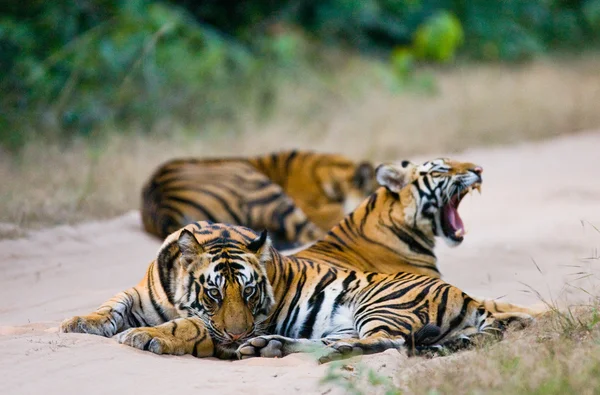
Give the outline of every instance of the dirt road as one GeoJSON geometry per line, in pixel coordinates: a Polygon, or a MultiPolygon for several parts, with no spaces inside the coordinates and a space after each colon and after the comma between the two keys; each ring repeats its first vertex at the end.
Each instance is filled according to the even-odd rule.
{"type": "MultiPolygon", "coordinates": [[[[0,374],[3,394],[78,392],[93,394],[137,392],[146,394],[182,391],[186,393],[221,393],[280,394],[283,390],[289,393],[325,393],[328,387],[317,384],[328,368],[318,365],[308,356],[295,355],[276,360],[258,359],[232,362],[186,357],[157,356],[119,345],[115,340],[88,335],[65,335],[56,333],[57,322],[72,315],[88,313],[112,295],[137,283],[161,243],[142,233],[137,212],[113,220],[44,230],[30,234],[26,239],[0,241],[0,374]]],[[[534,294],[523,292],[529,285],[546,297],[560,298],[561,302],[585,300],[586,295],[565,283],[569,282],[590,291],[595,290],[594,276],[574,282],[585,273],[597,274],[595,267],[600,265],[599,255],[600,234],[592,225],[600,227],[600,177],[597,171],[600,131],[546,142],[494,149],[472,150],[452,157],[467,159],[484,167],[483,195],[465,199],[459,208],[469,232],[461,247],[450,249],[440,244],[438,256],[445,279],[472,294],[528,304],[540,302],[534,294]]],[[[383,354],[361,358],[363,363],[382,373],[400,377],[411,367],[437,362],[415,358],[408,360],[402,352],[390,351],[383,354]]]]}

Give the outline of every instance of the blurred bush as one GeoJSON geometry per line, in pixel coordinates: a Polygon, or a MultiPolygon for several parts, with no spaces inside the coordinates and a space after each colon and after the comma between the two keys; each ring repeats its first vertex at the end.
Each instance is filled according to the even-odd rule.
{"type": "Polygon", "coordinates": [[[459,52],[473,59],[517,61],[558,49],[580,50],[595,43],[600,36],[600,0],[404,0],[259,0],[255,1],[211,0],[198,1],[186,0],[157,1],[147,0],[65,0],[52,2],[40,0],[7,0],[0,6],[0,145],[16,150],[30,139],[42,135],[59,137],[94,134],[110,125],[125,131],[127,125],[135,124],[150,132],[157,121],[170,117],[191,125],[201,125],[207,121],[235,121],[241,107],[254,102],[266,107],[273,102],[277,80],[293,74],[310,56],[308,47],[332,45],[359,50],[377,56],[389,56],[391,68],[401,81],[409,79],[417,61],[450,63],[459,52]]]}

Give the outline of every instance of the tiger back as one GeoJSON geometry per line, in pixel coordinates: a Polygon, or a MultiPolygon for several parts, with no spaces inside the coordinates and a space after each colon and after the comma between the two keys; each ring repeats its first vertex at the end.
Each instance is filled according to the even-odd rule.
{"type": "Polygon", "coordinates": [[[142,221],[147,232],[162,238],[189,223],[201,220],[242,225],[257,229],[268,229],[276,247],[287,248],[312,242],[323,236],[325,231],[338,222],[375,189],[374,171],[372,165],[366,162],[358,164],[339,155],[291,151],[249,158],[197,159],[179,159],[168,162],[159,167],[142,189],[142,221]]]}

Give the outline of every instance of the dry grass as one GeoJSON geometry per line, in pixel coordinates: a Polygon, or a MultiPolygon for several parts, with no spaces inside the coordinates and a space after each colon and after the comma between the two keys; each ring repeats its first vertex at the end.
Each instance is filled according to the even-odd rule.
{"type": "Polygon", "coordinates": [[[444,357],[427,358],[417,357],[406,359],[396,374],[389,377],[359,365],[339,363],[331,368],[325,381],[338,388],[343,388],[344,392],[358,395],[375,393],[388,395],[397,394],[507,394],[600,394],[600,332],[598,306],[577,308],[574,312],[575,321],[566,323],[567,316],[554,311],[524,330],[509,330],[502,342],[482,345],[473,350],[460,352],[444,357]]]}
{"type": "Polygon", "coordinates": [[[415,93],[397,94],[391,93],[388,73],[379,64],[357,57],[333,57],[338,71],[332,79],[317,78],[294,82],[280,88],[283,93],[268,121],[260,122],[249,116],[243,123],[186,130],[171,124],[157,125],[153,139],[134,131],[124,135],[113,133],[111,138],[94,142],[73,141],[67,148],[42,141],[32,144],[17,158],[5,154],[0,157],[0,178],[5,182],[0,191],[0,237],[19,235],[23,229],[113,216],[138,207],[140,186],[159,163],[174,156],[246,155],[287,148],[297,148],[341,152],[351,157],[378,160],[396,159],[429,152],[450,152],[481,145],[513,143],[519,141],[545,138],[600,126],[600,57],[590,57],[567,61],[543,60],[520,66],[467,65],[447,70],[429,70],[437,82],[438,94],[415,93]]]}
{"type": "Polygon", "coordinates": [[[523,331],[509,332],[505,341],[473,351],[461,353],[434,367],[422,364],[399,380],[400,387],[407,393],[431,393],[446,394],[450,393],[527,394],[594,394],[600,392],[600,331],[597,307],[579,308],[575,315],[579,322],[565,331],[564,316],[554,313],[538,321],[534,326],[523,331]]]}

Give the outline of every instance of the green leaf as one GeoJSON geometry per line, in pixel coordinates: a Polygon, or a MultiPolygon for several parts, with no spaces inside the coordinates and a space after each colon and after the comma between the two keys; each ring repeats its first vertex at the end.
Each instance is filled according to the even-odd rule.
{"type": "Polygon", "coordinates": [[[414,36],[414,52],[417,58],[437,61],[443,63],[451,61],[454,57],[457,50],[464,40],[464,34],[462,26],[459,20],[451,13],[446,11],[442,11],[435,14],[417,29],[414,36]]]}

